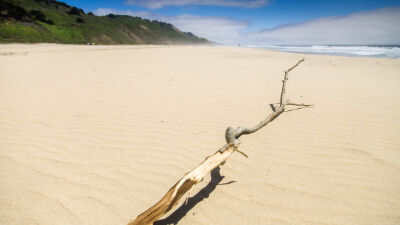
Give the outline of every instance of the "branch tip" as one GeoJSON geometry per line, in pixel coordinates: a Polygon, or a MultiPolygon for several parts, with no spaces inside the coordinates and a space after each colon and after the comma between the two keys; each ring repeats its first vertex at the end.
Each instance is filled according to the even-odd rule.
{"type": "Polygon", "coordinates": [[[238,152],[241,154],[245,157],[248,158],[248,155],[238,149],[234,150],[238,152]]]}

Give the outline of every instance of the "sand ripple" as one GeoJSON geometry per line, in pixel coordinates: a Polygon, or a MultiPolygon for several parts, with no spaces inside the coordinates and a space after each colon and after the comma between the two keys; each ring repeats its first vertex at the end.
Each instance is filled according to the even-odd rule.
{"type": "MultiPolygon", "coordinates": [[[[0,52],[0,224],[80,224],[124,224],[157,201],[180,177],[224,144],[224,131],[227,126],[251,126],[265,117],[270,111],[268,104],[277,101],[282,72],[299,59],[302,55],[279,53],[250,49],[198,47],[59,46],[47,45],[2,45],[0,52]]],[[[400,224],[400,125],[399,60],[307,55],[306,62],[290,74],[288,96],[292,101],[316,103],[316,108],[287,112],[264,129],[250,136],[243,136],[241,149],[249,155],[249,160],[235,154],[221,170],[224,185],[220,185],[179,220],[179,224],[331,224],[400,224]]],[[[209,182],[209,178],[191,192],[192,197],[209,182]]]]}

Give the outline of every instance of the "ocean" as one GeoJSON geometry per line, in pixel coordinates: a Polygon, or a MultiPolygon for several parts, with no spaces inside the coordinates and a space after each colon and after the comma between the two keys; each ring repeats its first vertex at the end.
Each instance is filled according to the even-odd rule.
{"type": "Polygon", "coordinates": [[[342,56],[363,57],[368,57],[391,58],[400,58],[400,46],[350,46],[328,45],[322,45],[300,46],[271,45],[267,46],[250,45],[247,47],[258,48],[262,48],[286,52],[293,52],[311,54],[315,54],[338,55],[342,56]]]}

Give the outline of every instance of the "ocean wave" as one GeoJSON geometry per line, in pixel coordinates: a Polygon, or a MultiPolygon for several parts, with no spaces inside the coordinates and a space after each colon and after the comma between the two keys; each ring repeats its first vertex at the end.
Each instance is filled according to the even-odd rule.
{"type": "Polygon", "coordinates": [[[267,46],[258,46],[255,45],[247,47],[259,48],[263,48],[287,52],[293,52],[313,54],[318,54],[337,55],[348,56],[371,57],[394,58],[400,58],[400,46],[333,46],[323,45],[301,46],[279,46],[275,45],[267,46]]]}

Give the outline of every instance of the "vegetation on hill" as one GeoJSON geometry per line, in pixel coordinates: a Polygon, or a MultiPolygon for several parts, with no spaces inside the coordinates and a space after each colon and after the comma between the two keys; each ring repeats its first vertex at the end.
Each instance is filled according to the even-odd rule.
{"type": "Polygon", "coordinates": [[[37,43],[42,42],[80,44],[84,43],[107,44],[191,44],[196,43],[200,44],[209,43],[206,39],[198,37],[189,32],[182,32],[171,24],[157,21],[152,21],[138,17],[110,14],[106,16],[97,16],[90,12],[86,14],[83,10],[55,0],[0,0],[0,43],[12,43],[16,42],[29,43],[37,43]]]}

